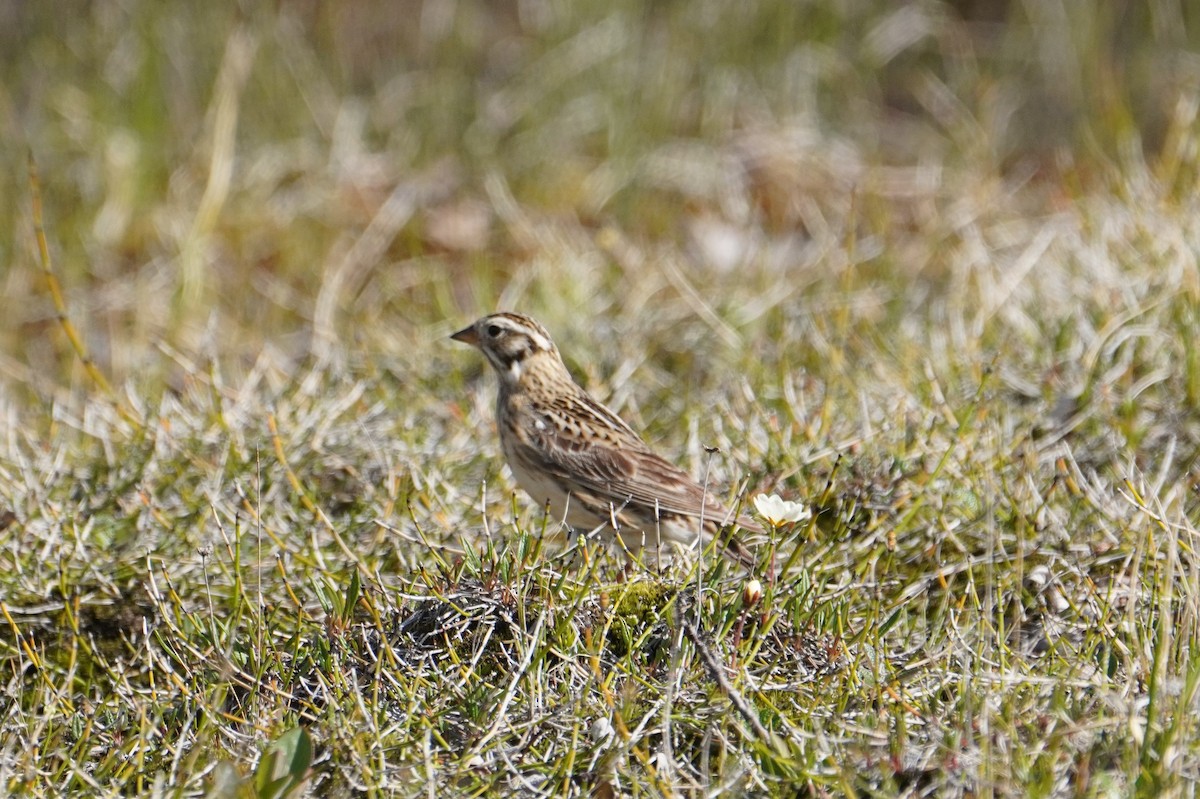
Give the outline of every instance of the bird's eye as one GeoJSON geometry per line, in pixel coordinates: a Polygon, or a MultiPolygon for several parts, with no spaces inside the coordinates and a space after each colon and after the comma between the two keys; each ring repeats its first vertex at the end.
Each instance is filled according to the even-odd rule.
{"type": "Polygon", "coordinates": [[[486,332],[489,337],[494,338],[498,336],[501,332],[501,327],[497,325],[493,324],[488,326],[486,332]]]}

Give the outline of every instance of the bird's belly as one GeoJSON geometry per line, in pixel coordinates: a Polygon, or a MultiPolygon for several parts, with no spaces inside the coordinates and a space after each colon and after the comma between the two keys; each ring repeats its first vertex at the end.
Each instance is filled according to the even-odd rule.
{"type": "Polygon", "coordinates": [[[518,485],[543,509],[548,508],[549,515],[554,519],[576,529],[588,530],[606,521],[586,511],[580,503],[572,501],[567,491],[553,478],[521,463],[519,458],[508,458],[509,466],[518,485]]]}

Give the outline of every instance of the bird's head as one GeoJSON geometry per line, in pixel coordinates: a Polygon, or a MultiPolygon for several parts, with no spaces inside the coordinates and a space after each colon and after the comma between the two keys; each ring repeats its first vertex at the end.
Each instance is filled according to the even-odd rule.
{"type": "Polygon", "coordinates": [[[549,377],[569,376],[557,348],[542,325],[530,317],[514,313],[502,312],[480,318],[469,326],[453,334],[451,338],[474,346],[481,350],[505,384],[511,387],[520,386],[521,382],[538,376],[549,377]]]}

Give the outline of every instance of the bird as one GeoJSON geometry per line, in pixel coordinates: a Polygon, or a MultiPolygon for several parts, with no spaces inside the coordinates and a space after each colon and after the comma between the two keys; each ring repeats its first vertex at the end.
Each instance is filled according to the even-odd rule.
{"type": "Polygon", "coordinates": [[[548,331],[537,321],[520,313],[500,312],[482,317],[450,337],[480,350],[499,376],[496,418],[502,452],[518,485],[534,500],[574,531],[608,530],[629,557],[647,548],[657,556],[671,543],[688,549],[718,540],[721,553],[751,572],[755,566],[754,553],[732,534],[735,527],[753,534],[763,534],[761,526],[727,508],[685,471],[654,452],[631,426],[574,381],[548,331]]]}

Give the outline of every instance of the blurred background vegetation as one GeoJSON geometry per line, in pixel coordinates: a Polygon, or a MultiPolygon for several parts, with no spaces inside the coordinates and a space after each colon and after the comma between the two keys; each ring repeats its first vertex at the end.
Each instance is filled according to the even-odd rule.
{"type": "Polygon", "coordinates": [[[32,151],[41,171],[55,269],[66,287],[71,313],[105,373],[155,386],[172,371],[163,348],[251,362],[268,343],[289,358],[396,351],[479,312],[516,303],[551,322],[603,317],[618,329],[659,290],[639,278],[659,245],[694,248],[687,281],[718,306],[731,285],[719,275],[758,258],[780,262],[767,280],[811,280],[819,259],[796,253],[818,241],[826,251],[877,238],[881,247],[860,254],[863,274],[938,279],[936,254],[917,265],[901,240],[905,227],[948,212],[965,195],[1015,196],[1021,213],[1046,213],[1120,174],[1164,172],[1182,198],[1193,192],[1196,174],[1179,161],[1200,84],[1200,10],[1183,0],[898,2],[887,0],[613,1],[260,3],[106,2],[31,3],[0,1],[0,127],[8,144],[0,171],[1,373],[39,398],[82,374],[59,332],[33,248],[25,154],[32,151]],[[746,248],[749,228],[763,244],[746,248]]]}
{"type": "Polygon", "coordinates": [[[1200,610],[1193,542],[1200,517],[1200,6],[1190,0],[912,0],[436,0],[0,2],[0,534],[0,657],[9,680],[0,696],[0,784],[11,793],[207,791],[211,763],[226,758],[245,776],[267,742],[303,722],[323,752],[312,782],[320,792],[411,789],[447,768],[465,795],[509,795],[532,784],[603,795],[612,772],[649,796],[670,790],[670,743],[700,790],[719,784],[795,796],[794,778],[820,793],[1158,796],[1193,780],[1200,610]],[[668,680],[636,649],[614,653],[602,636],[547,637],[507,622],[452,668],[401,632],[422,599],[473,584],[497,591],[496,609],[604,609],[622,564],[606,560],[598,578],[521,549],[547,520],[508,491],[491,426],[485,362],[444,336],[494,308],[521,309],[545,322],[580,380],[670,456],[723,491],[779,492],[816,513],[814,526],[787,534],[798,566],[765,596],[754,633],[737,584],[709,575],[711,643],[785,751],[742,724],[693,652],[668,680]],[[97,390],[64,331],[35,247],[28,154],[38,165],[50,249],[70,320],[119,397],[97,390]],[[488,643],[536,658],[475,670],[488,643]],[[476,745],[496,772],[463,755],[463,741],[476,745]]]}

